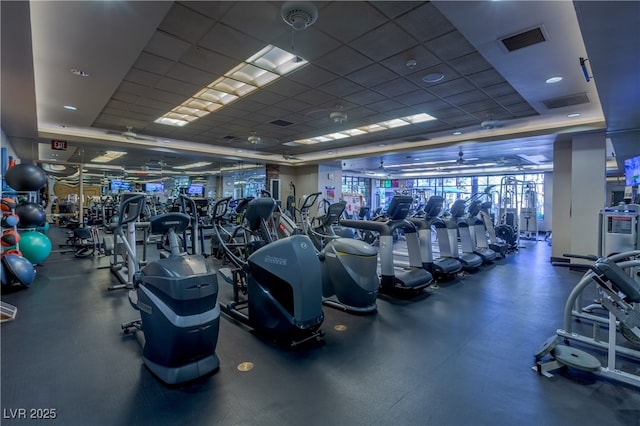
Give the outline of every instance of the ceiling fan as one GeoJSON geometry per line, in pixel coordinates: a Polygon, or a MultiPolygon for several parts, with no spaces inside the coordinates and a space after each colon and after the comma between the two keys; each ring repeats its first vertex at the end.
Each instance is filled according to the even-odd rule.
{"type": "Polygon", "coordinates": [[[313,119],[319,117],[335,124],[342,124],[348,121],[348,115],[344,111],[344,106],[338,102],[333,109],[323,108],[317,109],[308,112],[304,115],[313,119]]]}
{"type": "Polygon", "coordinates": [[[106,131],[107,134],[117,135],[125,138],[129,140],[138,140],[155,141],[156,139],[152,137],[139,135],[133,131],[133,126],[127,126],[125,131],[120,132],[118,131],[106,131]]]}
{"type": "Polygon", "coordinates": [[[270,145],[276,145],[280,143],[279,139],[265,137],[261,136],[255,131],[251,131],[248,137],[241,137],[227,136],[223,138],[226,142],[236,144],[244,145],[253,149],[257,150],[259,146],[264,147],[270,145]]]}
{"type": "Polygon", "coordinates": [[[458,154],[458,159],[456,160],[456,164],[461,165],[463,165],[465,161],[463,157],[464,157],[464,154],[461,147],[458,154]]]}

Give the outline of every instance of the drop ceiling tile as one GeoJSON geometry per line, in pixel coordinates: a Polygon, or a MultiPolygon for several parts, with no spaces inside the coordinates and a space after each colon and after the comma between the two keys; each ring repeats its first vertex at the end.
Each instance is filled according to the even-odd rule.
{"type": "Polygon", "coordinates": [[[362,91],[352,94],[343,97],[348,101],[358,105],[367,105],[387,99],[382,95],[374,91],[368,90],[362,90],[362,91]]]}
{"type": "Polygon", "coordinates": [[[385,113],[405,107],[405,106],[400,103],[390,99],[385,99],[367,105],[367,107],[371,109],[381,113],[385,113]]]}
{"type": "Polygon", "coordinates": [[[124,80],[139,84],[144,86],[153,87],[162,76],[152,73],[134,68],[132,68],[127,74],[124,78],[124,80]]]}
{"type": "Polygon", "coordinates": [[[264,105],[271,105],[281,101],[287,97],[282,94],[263,89],[259,89],[255,91],[248,96],[247,99],[251,99],[254,102],[260,103],[264,105]]]}
{"type": "Polygon", "coordinates": [[[328,35],[344,43],[349,42],[355,38],[367,33],[376,27],[386,22],[385,16],[367,2],[330,2],[327,6],[321,9],[319,17],[314,26],[328,35]],[[359,18],[353,19],[354,15],[359,18]]]}
{"type": "Polygon", "coordinates": [[[485,93],[478,89],[474,89],[469,91],[460,93],[455,95],[449,96],[444,97],[443,99],[452,104],[458,106],[485,101],[486,102],[490,102],[492,106],[496,106],[496,103],[491,100],[485,93]]]}
{"type": "Polygon", "coordinates": [[[175,61],[169,60],[153,54],[152,53],[143,51],[138,58],[134,65],[134,69],[135,68],[152,73],[160,75],[163,75],[170,70],[170,68],[174,65],[175,61]]]}
{"type": "Polygon", "coordinates": [[[498,84],[505,83],[504,79],[495,69],[492,68],[475,73],[467,74],[467,78],[471,81],[477,86],[482,88],[498,84]]]}
{"type": "Polygon", "coordinates": [[[289,97],[295,96],[308,90],[308,87],[306,86],[291,80],[286,77],[284,77],[275,81],[268,86],[263,89],[273,92],[289,97]]]}
{"type": "Polygon", "coordinates": [[[216,20],[220,20],[227,12],[233,5],[233,2],[219,1],[187,1],[183,2],[179,2],[184,6],[196,11],[201,14],[209,18],[216,20]]]}
{"type": "Polygon", "coordinates": [[[475,48],[467,41],[461,33],[456,30],[436,38],[425,43],[425,46],[438,57],[446,61],[475,52],[475,48]]]}
{"type": "Polygon", "coordinates": [[[329,103],[333,106],[338,103],[340,103],[340,99],[336,98],[335,96],[331,95],[316,89],[312,89],[301,93],[296,96],[296,99],[311,105],[317,106],[329,103]]]}
{"type": "Polygon", "coordinates": [[[182,95],[186,98],[190,97],[197,93],[201,88],[201,86],[196,85],[174,79],[169,77],[165,77],[158,81],[156,86],[158,89],[166,91],[180,95],[182,95]]]}
{"type": "Polygon", "coordinates": [[[213,75],[210,73],[199,70],[199,69],[188,66],[178,62],[165,76],[173,79],[194,85],[200,88],[207,86],[219,77],[219,75],[213,75]]]}
{"type": "Polygon", "coordinates": [[[365,67],[371,64],[371,60],[353,49],[346,46],[341,46],[341,47],[319,58],[315,61],[316,65],[332,71],[333,72],[340,75],[346,75],[352,72],[365,67]]]}
{"type": "Polygon", "coordinates": [[[174,3],[159,27],[159,29],[178,38],[192,43],[196,42],[205,34],[215,21],[179,3],[174,3]]]}
{"type": "Polygon", "coordinates": [[[403,51],[389,58],[385,59],[380,62],[385,66],[398,74],[403,76],[415,73],[435,66],[443,62],[435,56],[421,45],[415,45],[407,48],[403,51]],[[412,68],[407,67],[407,60],[414,59],[416,63],[412,68]]]}
{"type": "Polygon", "coordinates": [[[407,79],[422,88],[429,88],[455,80],[461,77],[457,72],[442,62],[434,66],[426,69],[415,72],[412,72],[406,76],[407,79]],[[443,80],[433,83],[426,82],[422,79],[427,75],[433,73],[440,73],[444,75],[443,80]]]}
{"type": "Polygon", "coordinates": [[[396,78],[384,82],[372,88],[375,91],[387,97],[394,98],[394,99],[401,95],[406,94],[412,92],[420,91],[421,88],[403,78],[396,78]]]}
{"type": "Polygon", "coordinates": [[[232,28],[223,24],[216,24],[200,41],[198,45],[205,48],[233,59],[238,63],[245,60],[250,57],[261,49],[265,47],[265,43],[255,39],[232,28]]]}
{"type": "Polygon", "coordinates": [[[436,99],[436,97],[426,91],[416,87],[417,88],[413,91],[404,94],[391,97],[396,101],[408,106],[414,106],[419,105],[432,100],[436,99]]]}
{"type": "Polygon", "coordinates": [[[502,82],[502,83],[481,87],[488,95],[492,97],[496,97],[508,95],[515,94],[517,93],[511,85],[506,82],[502,82]]]}
{"type": "Polygon", "coordinates": [[[486,99],[481,101],[464,104],[459,103],[457,104],[462,110],[472,114],[478,113],[486,110],[496,108],[500,106],[494,101],[490,99],[486,99]]]}
{"type": "Polygon", "coordinates": [[[388,17],[393,19],[412,10],[413,9],[423,4],[425,2],[411,1],[377,1],[372,3],[372,5],[382,12],[388,17]]]}
{"type": "Polygon", "coordinates": [[[178,61],[185,52],[189,48],[190,44],[171,35],[158,30],[154,34],[144,50],[149,53],[174,61],[178,61]]]}
{"type": "MultiPolygon", "coordinates": [[[[218,77],[223,75],[237,65],[238,61],[232,59],[226,56],[211,51],[201,46],[191,46],[181,58],[180,62],[187,65],[211,74],[218,77]]],[[[165,74],[169,71],[167,70],[165,74]]]]}
{"type": "Polygon", "coordinates": [[[416,40],[404,31],[393,22],[390,22],[367,33],[349,44],[359,52],[377,61],[394,56],[398,53],[405,50],[407,46],[412,46],[416,44],[416,40]]]}
{"type": "Polygon", "coordinates": [[[378,64],[373,64],[349,74],[345,77],[365,87],[371,88],[371,87],[379,85],[390,80],[396,79],[397,75],[386,68],[378,64]]]}
{"type": "Polygon", "coordinates": [[[498,96],[493,98],[498,104],[502,105],[507,106],[523,102],[526,102],[523,97],[519,94],[517,93],[512,93],[514,94],[510,94],[502,96],[498,96]]]}
{"type": "Polygon", "coordinates": [[[337,75],[317,66],[311,63],[286,76],[291,80],[309,87],[315,88],[338,77],[337,75]]]}
{"type": "Polygon", "coordinates": [[[484,58],[481,54],[476,51],[472,52],[472,53],[449,60],[448,65],[461,75],[465,76],[487,70],[492,69],[492,66],[484,58]]]}
{"type": "Polygon", "coordinates": [[[290,41],[291,28],[282,19],[280,13],[280,5],[274,2],[260,1],[237,1],[229,11],[225,14],[224,21],[228,26],[255,39],[264,41],[266,44],[273,43],[274,39],[278,38],[280,34],[289,34],[290,41]]]}
{"type": "Polygon", "coordinates": [[[395,21],[403,28],[417,38],[418,41],[423,42],[434,39],[442,35],[455,30],[454,26],[450,23],[432,3],[428,2],[408,13],[399,17],[395,21]]]}
{"type": "Polygon", "coordinates": [[[461,78],[451,80],[447,80],[442,83],[434,85],[428,86],[428,90],[432,93],[439,97],[455,95],[456,94],[461,93],[475,89],[475,87],[465,79],[461,78]]]}
{"type": "Polygon", "coordinates": [[[313,62],[318,58],[340,47],[342,44],[334,38],[317,29],[315,25],[303,31],[295,31],[292,36],[291,30],[283,33],[278,38],[270,38],[269,42],[301,57],[308,61],[313,62]]]}
{"type": "Polygon", "coordinates": [[[289,111],[290,113],[294,113],[297,111],[303,111],[308,109],[312,107],[312,105],[298,100],[297,98],[289,98],[277,103],[277,104],[272,105],[278,108],[289,111]]]}
{"type": "Polygon", "coordinates": [[[337,97],[344,97],[356,92],[360,91],[364,89],[363,87],[349,80],[343,78],[339,78],[334,80],[317,87],[320,90],[328,93],[337,97]]]}

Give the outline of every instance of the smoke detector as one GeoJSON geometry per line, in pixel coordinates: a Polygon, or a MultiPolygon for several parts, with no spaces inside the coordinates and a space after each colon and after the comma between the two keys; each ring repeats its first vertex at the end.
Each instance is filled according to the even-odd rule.
{"type": "Polygon", "coordinates": [[[310,2],[285,2],[281,9],[281,14],[282,18],[285,22],[296,30],[304,30],[313,24],[316,20],[318,15],[318,11],[315,5],[310,2]]]}

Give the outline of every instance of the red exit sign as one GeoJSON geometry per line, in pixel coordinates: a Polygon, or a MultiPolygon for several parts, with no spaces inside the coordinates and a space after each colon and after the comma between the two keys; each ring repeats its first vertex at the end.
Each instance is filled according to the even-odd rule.
{"type": "Polygon", "coordinates": [[[51,140],[51,149],[54,150],[66,150],[67,148],[67,141],[63,140],[51,140]]]}

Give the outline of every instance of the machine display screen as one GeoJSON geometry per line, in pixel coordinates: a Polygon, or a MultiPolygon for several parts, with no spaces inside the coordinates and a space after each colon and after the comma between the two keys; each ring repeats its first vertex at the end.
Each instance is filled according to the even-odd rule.
{"type": "Polygon", "coordinates": [[[608,226],[608,233],[623,234],[632,234],[632,217],[618,216],[607,216],[608,226]]]}

